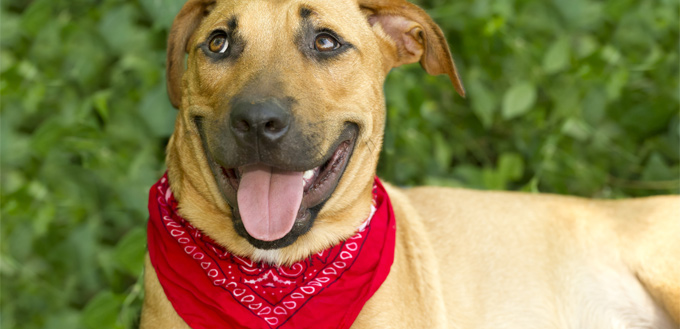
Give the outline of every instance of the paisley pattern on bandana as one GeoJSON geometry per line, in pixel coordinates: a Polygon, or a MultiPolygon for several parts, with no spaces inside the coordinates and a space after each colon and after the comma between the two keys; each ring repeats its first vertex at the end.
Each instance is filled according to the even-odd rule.
{"type": "Polygon", "coordinates": [[[290,266],[277,266],[256,262],[230,253],[177,214],[177,205],[166,175],[150,190],[148,239],[151,261],[166,295],[179,315],[194,329],[219,327],[242,328],[349,328],[363,306],[386,278],[393,260],[396,225],[388,197],[379,180],[375,179],[370,215],[353,236],[333,247],[315,254],[290,266]]]}

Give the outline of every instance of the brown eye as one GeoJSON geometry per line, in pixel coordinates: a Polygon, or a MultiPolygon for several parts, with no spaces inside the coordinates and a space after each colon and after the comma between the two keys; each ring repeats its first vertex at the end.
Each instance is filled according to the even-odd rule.
{"type": "Polygon", "coordinates": [[[213,36],[209,43],[208,47],[211,52],[216,53],[224,53],[227,51],[229,44],[228,40],[226,35],[222,34],[218,34],[214,36],[213,36]]]}
{"type": "Polygon", "coordinates": [[[320,52],[326,52],[334,50],[340,47],[340,45],[338,41],[333,37],[327,34],[321,34],[316,37],[315,42],[315,49],[320,52]]]}

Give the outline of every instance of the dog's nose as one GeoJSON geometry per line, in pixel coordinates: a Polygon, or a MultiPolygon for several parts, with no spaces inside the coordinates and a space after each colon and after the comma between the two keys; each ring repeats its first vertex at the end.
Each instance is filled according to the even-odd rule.
{"type": "Polygon", "coordinates": [[[275,142],[285,135],[290,125],[292,116],[289,109],[283,106],[276,99],[272,99],[261,102],[242,101],[235,104],[230,115],[230,126],[235,136],[245,142],[253,142],[258,139],[267,142],[275,142]]]}

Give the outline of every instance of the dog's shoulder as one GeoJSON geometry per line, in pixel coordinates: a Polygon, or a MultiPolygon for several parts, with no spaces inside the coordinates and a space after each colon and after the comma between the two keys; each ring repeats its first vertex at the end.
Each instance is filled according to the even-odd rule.
{"type": "Polygon", "coordinates": [[[397,228],[394,262],[387,279],[366,305],[355,322],[353,328],[382,328],[393,327],[393,323],[400,323],[399,327],[408,328],[447,328],[447,315],[442,293],[440,274],[435,253],[429,240],[423,223],[416,210],[410,203],[407,195],[400,189],[395,187],[388,183],[383,183],[393,210],[397,228]],[[395,312],[384,312],[384,305],[389,305],[395,312]]]}

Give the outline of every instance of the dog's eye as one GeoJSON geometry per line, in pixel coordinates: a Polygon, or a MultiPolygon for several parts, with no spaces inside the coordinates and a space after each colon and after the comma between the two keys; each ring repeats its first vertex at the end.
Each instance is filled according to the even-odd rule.
{"type": "Polygon", "coordinates": [[[226,52],[229,46],[229,43],[226,35],[221,33],[212,37],[208,45],[209,50],[214,53],[219,53],[221,54],[226,52]]]}
{"type": "Polygon", "coordinates": [[[328,34],[322,33],[316,37],[314,45],[316,50],[320,52],[326,52],[334,50],[339,48],[340,44],[335,38],[328,34]]]}

